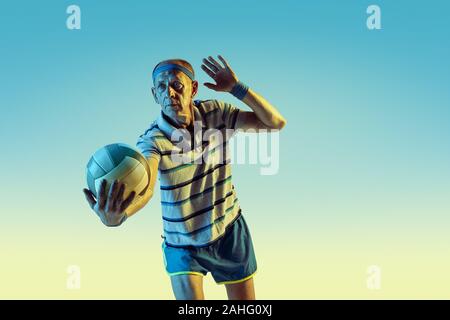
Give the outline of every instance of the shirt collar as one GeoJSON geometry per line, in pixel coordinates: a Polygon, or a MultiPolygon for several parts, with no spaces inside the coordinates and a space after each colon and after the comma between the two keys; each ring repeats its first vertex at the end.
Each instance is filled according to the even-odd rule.
{"type": "MultiPolygon", "coordinates": [[[[179,129],[175,127],[164,118],[162,110],[157,119],[157,124],[159,128],[169,141],[171,141],[172,134],[179,129]]],[[[197,133],[195,139],[200,142],[201,146],[202,136],[202,131],[206,126],[203,119],[202,115],[195,104],[193,106],[193,111],[194,115],[193,119],[195,124],[198,125],[199,121],[201,124],[202,130],[197,133]]],[[[188,136],[188,130],[180,130],[184,137],[182,140],[182,144],[187,144],[190,150],[191,146],[191,140],[188,136]]],[[[173,141],[177,144],[179,142],[173,141]]],[[[197,142],[196,145],[200,145],[197,142]]]]}

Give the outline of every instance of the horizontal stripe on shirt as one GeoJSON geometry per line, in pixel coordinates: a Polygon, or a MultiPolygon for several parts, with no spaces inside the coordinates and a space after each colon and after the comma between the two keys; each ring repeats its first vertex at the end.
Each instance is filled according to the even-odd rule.
{"type": "Polygon", "coordinates": [[[168,246],[176,248],[202,248],[210,246],[212,244],[220,239],[227,234],[228,229],[232,226],[235,221],[242,215],[241,210],[239,210],[239,211],[232,221],[226,226],[224,231],[222,234],[203,244],[197,245],[180,245],[172,243],[167,240],[167,237],[163,237],[165,238],[165,244],[168,246]]]}
{"type": "Polygon", "coordinates": [[[170,218],[163,216],[163,220],[171,222],[184,222],[197,216],[210,211],[216,206],[226,201],[226,199],[234,194],[234,190],[233,190],[229,192],[222,198],[217,200],[210,206],[202,209],[198,211],[194,212],[189,215],[182,218],[170,218]]]}
{"type": "Polygon", "coordinates": [[[184,182],[174,185],[162,186],[161,184],[160,189],[163,190],[173,190],[188,185],[193,182],[202,178],[209,174],[213,173],[216,170],[222,167],[230,164],[230,160],[226,162],[215,166],[216,167],[211,168],[195,177],[184,182]]]}
{"type": "Polygon", "coordinates": [[[178,206],[188,202],[197,198],[205,194],[206,193],[213,191],[218,186],[226,183],[231,181],[232,176],[230,174],[230,176],[223,180],[219,181],[212,186],[207,188],[201,192],[193,195],[188,198],[179,201],[171,202],[165,201],[161,201],[161,205],[166,206],[178,206]]]}
{"type": "Polygon", "coordinates": [[[215,224],[223,220],[230,211],[234,208],[235,204],[236,201],[235,201],[232,206],[226,209],[224,214],[215,220],[210,224],[204,227],[202,227],[193,231],[185,233],[184,232],[172,231],[164,230],[165,233],[170,234],[174,234],[191,235],[205,230],[212,227],[215,224]]]}
{"type": "MultiPolygon", "coordinates": [[[[165,174],[182,169],[186,168],[190,166],[198,164],[198,163],[194,162],[198,159],[195,159],[188,163],[184,163],[180,165],[171,168],[165,169],[161,169],[158,171],[162,174],[165,174]]],[[[212,149],[205,153],[208,155],[208,156],[213,154],[219,150],[221,147],[224,151],[227,146],[227,142],[225,142],[225,143],[217,145],[212,149]]],[[[203,152],[202,157],[205,157],[203,152]]],[[[174,154],[178,154],[180,153],[176,153],[174,154]]]]}

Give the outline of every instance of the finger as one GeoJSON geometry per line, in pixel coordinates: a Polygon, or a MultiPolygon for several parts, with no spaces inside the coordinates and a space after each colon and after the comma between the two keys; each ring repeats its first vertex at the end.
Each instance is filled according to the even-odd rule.
{"type": "Polygon", "coordinates": [[[207,60],[205,59],[203,59],[203,63],[207,65],[209,68],[210,69],[214,71],[215,72],[217,72],[221,69],[219,68],[207,60]]]}
{"type": "Polygon", "coordinates": [[[213,90],[218,91],[217,86],[215,84],[209,83],[204,83],[204,85],[208,88],[213,90]]]}
{"type": "Polygon", "coordinates": [[[103,179],[100,186],[98,193],[98,199],[99,203],[98,203],[100,211],[104,210],[106,203],[107,199],[106,192],[106,187],[107,183],[106,179],[103,179]]]}
{"type": "Polygon", "coordinates": [[[120,208],[120,212],[124,212],[128,207],[134,199],[136,194],[133,190],[128,197],[123,201],[120,208]]]}
{"type": "Polygon", "coordinates": [[[85,195],[86,199],[88,202],[92,210],[94,207],[96,203],[95,199],[91,191],[87,189],[83,189],[83,191],[85,195]]]}
{"type": "Polygon", "coordinates": [[[210,77],[214,79],[215,78],[215,74],[209,69],[204,65],[201,66],[201,67],[210,77]]]}
{"type": "Polygon", "coordinates": [[[119,207],[121,202],[123,201],[123,197],[125,189],[125,184],[122,183],[120,186],[118,193],[116,197],[116,200],[114,204],[114,208],[112,209],[116,210],[119,207]]]}
{"type": "Polygon", "coordinates": [[[107,203],[108,203],[107,205],[108,211],[113,211],[113,208],[115,200],[118,190],[118,182],[119,181],[115,180],[114,181],[110,188],[107,203]]]}
{"type": "Polygon", "coordinates": [[[222,63],[223,63],[226,68],[231,69],[231,68],[225,59],[220,55],[218,55],[218,57],[222,63]]]}
{"type": "Polygon", "coordinates": [[[223,69],[223,67],[211,56],[208,57],[208,58],[211,63],[220,70],[221,69],[223,69]]]}

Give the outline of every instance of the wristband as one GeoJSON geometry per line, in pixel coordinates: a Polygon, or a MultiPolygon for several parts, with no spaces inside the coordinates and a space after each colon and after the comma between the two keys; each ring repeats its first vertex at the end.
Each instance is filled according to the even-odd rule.
{"type": "Polygon", "coordinates": [[[240,100],[242,100],[245,96],[247,93],[249,89],[249,87],[242,82],[241,83],[240,81],[236,83],[230,92],[231,94],[240,100]]]}

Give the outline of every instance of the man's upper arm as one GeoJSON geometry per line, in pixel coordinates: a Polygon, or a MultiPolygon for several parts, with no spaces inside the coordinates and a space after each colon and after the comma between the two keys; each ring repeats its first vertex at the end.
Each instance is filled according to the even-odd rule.
{"type": "Polygon", "coordinates": [[[136,144],[137,147],[144,157],[146,158],[150,173],[150,180],[148,189],[146,191],[146,197],[151,197],[155,183],[158,171],[159,163],[161,159],[161,153],[160,148],[154,138],[150,132],[147,137],[146,134],[140,136],[136,144]]]}
{"type": "Polygon", "coordinates": [[[240,110],[237,116],[236,122],[235,125],[235,129],[238,130],[239,129],[245,131],[250,129],[253,130],[266,129],[270,129],[270,128],[260,121],[256,115],[253,111],[246,111],[240,110]]]}
{"type": "Polygon", "coordinates": [[[153,194],[155,182],[156,182],[156,178],[158,173],[158,169],[160,158],[161,157],[150,156],[147,160],[149,167],[151,175],[150,178],[149,187],[147,191],[147,192],[151,192],[151,196],[153,194]]]}

